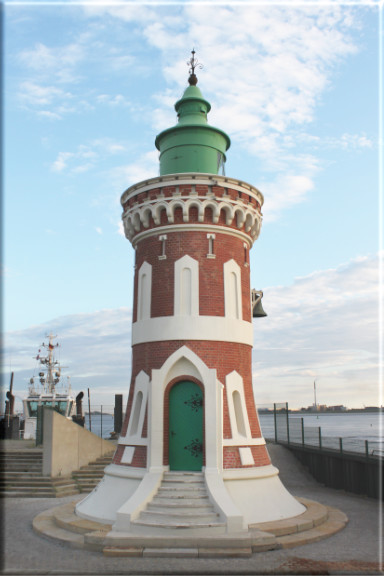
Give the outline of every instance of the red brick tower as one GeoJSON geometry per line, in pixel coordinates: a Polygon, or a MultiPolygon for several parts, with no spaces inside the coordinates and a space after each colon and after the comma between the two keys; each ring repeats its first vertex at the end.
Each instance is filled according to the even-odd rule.
{"type": "Polygon", "coordinates": [[[78,512],[85,517],[114,520],[116,530],[130,530],[132,522],[158,489],[165,471],[203,472],[210,500],[226,523],[228,531],[244,529],[248,524],[292,516],[304,510],[288,493],[278,479],[278,470],[272,466],[260,428],[253,394],[251,360],[253,337],[249,251],[260,233],[263,196],[255,187],[224,175],[225,152],[231,144],[226,133],[206,123],[210,106],[196,85],[194,52],[188,87],[176,105],[178,124],[158,135],[156,145],[160,152],[160,176],[135,184],[126,190],[121,198],[125,232],[136,252],[132,336],[132,377],[125,420],[114,458],[97,493],[78,506],[78,512]]]}

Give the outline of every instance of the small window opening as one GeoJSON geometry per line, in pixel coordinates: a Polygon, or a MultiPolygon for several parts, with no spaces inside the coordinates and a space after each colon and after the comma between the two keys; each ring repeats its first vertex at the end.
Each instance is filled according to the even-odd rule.
{"type": "Polygon", "coordinates": [[[167,257],[165,253],[165,247],[167,236],[168,235],[161,235],[160,234],[159,239],[161,243],[161,253],[159,256],[159,260],[163,260],[167,258],[167,257]]]}
{"type": "Polygon", "coordinates": [[[248,247],[246,243],[243,244],[244,248],[244,264],[245,266],[249,266],[249,256],[248,247]]]}
{"type": "Polygon", "coordinates": [[[213,259],[216,257],[214,253],[214,246],[215,234],[207,234],[208,242],[208,251],[207,258],[209,258],[213,259]]]}

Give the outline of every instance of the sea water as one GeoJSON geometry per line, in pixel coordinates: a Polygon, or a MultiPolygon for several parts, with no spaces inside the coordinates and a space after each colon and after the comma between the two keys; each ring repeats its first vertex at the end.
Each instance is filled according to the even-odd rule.
{"type": "MultiPolygon", "coordinates": [[[[378,413],[360,412],[352,413],[321,413],[317,414],[299,413],[289,413],[289,419],[303,418],[305,428],[316,428],[321,427],[322,433],[325,436],[360,439],[361,440],[378,440],[383,432],[380,428],[380,419],[384,420],[384,417],[378,413]]],[[[274,416],[272,412],[271,414],[259,414],[260,423],[264,437],[269,438],[274,438],[274,416]]]]}
{"type": "MultiPolygon", "coordinates": [[[[322,435],[327,437],[374,441],[379,441],[382,437],[383,431],[380,425],[380,418],[384,426],[384,417],[378,413],[357,412],[353,413],[321,413],[317,414],[305,413],[289,413],[290,420],[303,418],[304,422],[305,430],[314,430],[320,427],[322,435]]],[[[110,433],[114,431],[114,418],[112,414],[105,413],[101,414],[91,414],[91,424],[92,432],[98,435],[102,434],[103,438],[110,438],[110,433]]],[[[263,436],[268,439],[274,439],[275,435],[274,422],[274,416],[272,412],[269,414],[259,414],[259,419],[262,430],[263,436]]],[[[85,418],[85,427],[90,429],[88,413],[85,418]]]]}

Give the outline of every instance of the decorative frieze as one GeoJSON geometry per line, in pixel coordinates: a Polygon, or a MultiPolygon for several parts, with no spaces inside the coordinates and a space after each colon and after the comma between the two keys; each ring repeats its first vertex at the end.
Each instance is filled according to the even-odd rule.
{"type": "Polygon", "coordinates": [[[123,219],[125,235],[131,242],[137,234],[147,231],[151,233],[154,228],[172,226],[176,224],[193,224],[199,227],[210,225],[219,226],[226,229],[230,234],[230,229],[240,231],[248,236],[251,244],[256,240],[260,232],[262,220],[261,208],[263,201],[262,194],[256,189],[247,184],[218,176],[213,177],[199,174],[197,180],[190,174],[186,174],[184,179],[172,187],[166,178],[159,177],[144,182],[141,187],[137,185],[129,189],[123,194],[121,202],[124,208],[123,219]]]}

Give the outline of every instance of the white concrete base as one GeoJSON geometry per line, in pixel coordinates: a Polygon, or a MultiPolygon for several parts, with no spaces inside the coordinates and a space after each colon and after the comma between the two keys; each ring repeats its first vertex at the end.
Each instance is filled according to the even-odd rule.
{"type": "MultiPolygon", "coordinates": [[[[210,501],[220,515],[220,520],[226,522],[226,532],[236,532],[246,529],[251,524],[287,519],[301,514],[305,511],[305,507],[289,494],[279,479],[277,467],[271,465],[254,468],[225,470],[223,473],[210,469],[203,470],[210,501]]],[[[111,465],[106,468],[103,480],[86,498],[77,504],[76,513],[79,517],[98,522],[113,524],[112,531],[121,532],[129,531],[131,523],[152,499],[161,483],[163,473],[166,469],[149,471],[115,465],[111,465]]]]}

